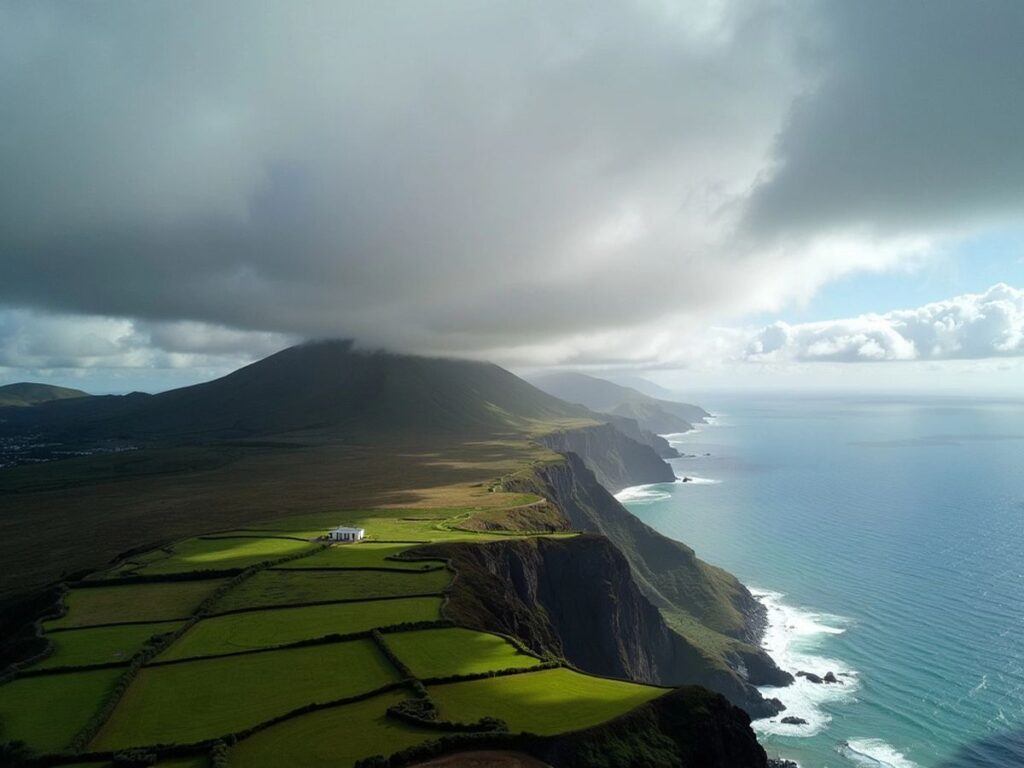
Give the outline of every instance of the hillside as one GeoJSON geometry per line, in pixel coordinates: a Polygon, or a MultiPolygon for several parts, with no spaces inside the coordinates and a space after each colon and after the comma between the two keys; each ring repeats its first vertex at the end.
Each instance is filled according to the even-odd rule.
{"type": "Polygon", "coordinates": [[[294,346],[216,380],[155,395],[111,396],[41,404],[30,413],[4,413],[7,429],[30,428],[77,438],[154,440],[239,439],[273,435],[316,432],[363,440],[394,436],[528,432],[548,423],[569,424],[589,420],[593,415],[580,406],[571,405],[539,390],[494,364],[354,350],[348,341],[328,341],[294,346]]]}
{"type": "Polygon", "coordinates": [[[641,428],[659,434],[684,432],[692,429],[692,425],[703,421],[711,415],[699,406],[652,397],[635,389],[598,378],[575,372],[562,372],[542,375],[529,379],[536,387],[564,401],[580,404],[591,410],[634,419],[641,428]]]}
{"type": "Polygon", "coordinates": [[[0,386],[0,407],[21,407],[32,406],[50,401],[90,397],[88,393],[80,390],[41,383],[21,382],[0,386]]]}

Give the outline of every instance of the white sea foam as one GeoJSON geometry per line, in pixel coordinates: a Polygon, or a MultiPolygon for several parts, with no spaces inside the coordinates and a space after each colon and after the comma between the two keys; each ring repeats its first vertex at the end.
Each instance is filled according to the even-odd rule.
{"type": "Polygon", "coordinates": [[[634,486],[626,488],[613,495],[621,503],[651,503],[661,501],[668,499],[671,495],[669,491],[665,490],[666,483],[653,484],[634,486]]]}
{"type": "Polygon", "coordinates": [[[858,765],[867,768],[919,768],[918,764],[906,757],[895,748],[883,740],[867,738],[853,739],[846,743],[839,745],[838,751],[858,765]]]}
{"type": "Polygon", "coordinates": [[[846,620],[841,617],[809,611],[786,604],[781,593],[765,590],[751,589],[752,594],[766,607],[768,623],[762,645],[778,666],[794,675],[799,671],[812,672],[822,676],[828,671],[834,672],[843,683],[839,684],[813,683],[802,677],[797,677],[794,683],[785,687],[764,686],[759,689],[767,698],[778,698],[786,705],[785,713],[771,718],[757,720],[752,724],[760,732],[787,736],[808,737],[818,733],[828,725],[830,718],[824,708],[826,703],[852,698],[858,686],[857,672],[840,660],[822,655],[821,644],[829,636],[843,633],[846,620]],[[783,716],[796,716],[806,721],[807,725],[793,725],[780,723],[783,716]]]}

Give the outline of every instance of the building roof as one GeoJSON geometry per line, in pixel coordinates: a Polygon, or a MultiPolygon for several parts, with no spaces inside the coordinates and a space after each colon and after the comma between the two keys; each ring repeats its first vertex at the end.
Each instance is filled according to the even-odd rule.
{"type": "Polygon", "coordinates": [[[356,528],[341,526],[339,526],[331,530],[335,532],[348,533],[364,533],[366,529],[360,528],[356,528]]]}

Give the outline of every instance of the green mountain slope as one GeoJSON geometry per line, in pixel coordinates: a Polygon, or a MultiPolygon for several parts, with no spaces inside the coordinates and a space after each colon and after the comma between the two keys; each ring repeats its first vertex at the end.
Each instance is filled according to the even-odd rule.
{"type": "Polygon", "coordinates": [[[90,397],[88,393],[80,390],[39,383],[21,382],[0,386],[0,407],[14,406],[19,407],[33,406],[42,403],[59,400],[90,397]]]}
{"type": "Polygon", "coordinates": [[[694,423],[699,423],[711,415],[699,406],[651,397],[635,389],[584,374],[571,372],[547,374],[529,379],[536,387],[567,402],[578,403],[590,409],[635,420],[641,428],[659,434],[664,434],[688,431],[694,423]]]}
{"type": "Polygon", "coordinates": [[[358,351],[345,341],[327,341],[294,346],[216,380],[155,395],[136,394],[43,405],[30,415],[9,417],[13,429],[23,424],[86,438],[171,439],[233,439],[292,433],[323,433],[362,440],[393,435],[482,434],[534,431],[540,424],[569,424],[586,421],[594,414],[543,392],[496,365],[477,362],[358,351]]]}

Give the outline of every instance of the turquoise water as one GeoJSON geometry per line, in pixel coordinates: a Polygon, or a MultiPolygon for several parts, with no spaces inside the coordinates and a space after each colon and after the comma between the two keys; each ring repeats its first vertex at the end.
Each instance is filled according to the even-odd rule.
{"type": "Polygon", "coordinates": [[[941,768],[1017,768],[1024,765],[1024,404],[944,400],[911,402],[777,399],[704,401],[719,422],[671,439],[681,451],[701,455],[672,461],[677,475],[695,477],[698,481],[632,488],[620,496],[632,511],[661,532],[689,543],[703,559],[730,569],[749,586],[765,593],[773,623],[767,642],[781,665],[823,674],[829,670],[846,673],[843,686],[818,686],[805,682],[776,694],[810,724],[802,727],[761,720],[754,724],[769,754],[790,757],[806,768],[863,766],[941,768]]]}

